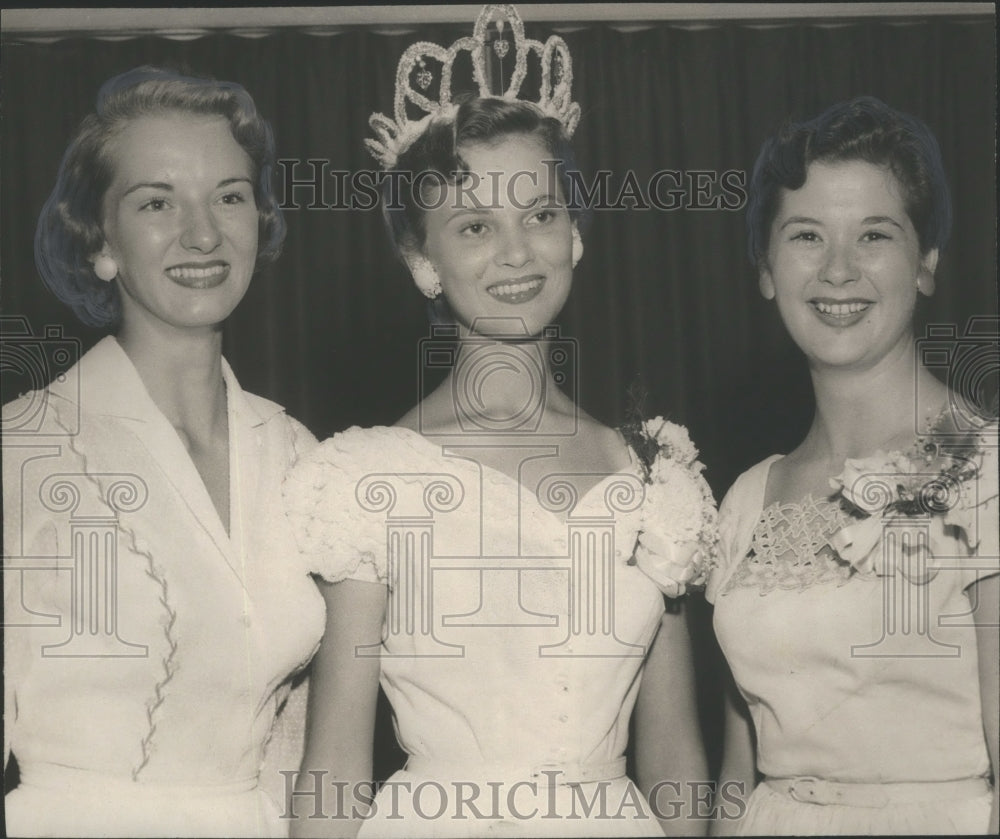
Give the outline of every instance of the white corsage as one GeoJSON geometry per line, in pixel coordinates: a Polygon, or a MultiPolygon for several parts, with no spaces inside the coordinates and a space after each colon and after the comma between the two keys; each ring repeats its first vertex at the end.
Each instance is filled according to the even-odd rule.
{"type": "Polygon", "coordinates": [[[927,524],[927,543],[902,541],[899,557],[923,551],[929,570],[934,568],[934,557],[944,557],[954,550],[946,541],[949,534],[962,536],[971,551],[976,549],[980,539],[979,517],[990,498],[979,498],[984,451],[981,435],[971,435],[959,443],[951,442],[946,448],[929,437],[920,437],[910,453],[877,451],[871,458],[847,460],[842,473],[830,482],[855,520],[832,536],[831,545],[843,559],[860,572],[887,575],[895,574],[896,567],[885,567],[881,536],[890,522],[906,518],[919,519],[927,524]]]}
{"type": "Polygon", "coordinates": [[[697,459],[698,453],[685,428],[659,417],[622,426],[622,432],[636,453],[643,468],[646,485],[646,494],[641,510],[641,525],[630,564],[636,564],[666,595],[676,598],[686,593],[688,587],[704,585],[708,572],[716,560],[718,550],[717,511],[711,491],[702,474],[704,467],[697,459]]]}

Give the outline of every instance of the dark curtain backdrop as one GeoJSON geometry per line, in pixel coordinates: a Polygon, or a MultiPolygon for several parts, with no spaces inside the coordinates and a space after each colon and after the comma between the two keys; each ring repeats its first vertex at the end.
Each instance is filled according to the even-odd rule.
{"type": "MultiPolygon", "coordinates": [[[[787,115],[807,116],[836,101],[868,93],[925,119],[939,138],[955,199],[955,232],[939,266],[937,295],[919,310],[920,323],[954,323],[960,335],[971,315],[996,315],[995,28],[991,18],[681,26],[662,23],[628,32],[593,24],[563,32],[574,59],[574,97],[584,109],[574,143],[583,171],[607,170],[613,197],[632,171],[642,185],[657,171],[749,171],[761,143],[787,115]]],[[[743,209],[633,209],[596,211],[561,328],[577,345],[581,404],[596,417],[614,424],[623,420],[628,385],[639,376],[648,392],[647,414],[662,413],[690,427],[719,499],[738,473],[770,452],[787,450],[800,439],[812,414],[806,366],[782,329],[773,307],[760,298],[746,254],[743,209]]],[[[82,327],[41,287],[32,262],[34,222],[52,184],[65,143],[105,78],[141,63],[164,64],[243,83],[275,128],[281,158],[326,160],[330,170],[356,171],[374,166],[362,145],[371,111],[391,112],[396,62],[405,47],[418,38],[448,44],[471,30],[468,24],[420,28],[392,35],[352,28],[330,36],[284,30],[253,39],[219,34],[181,42],[152,37],[117,41],[74,39],[45,44],[4,42],[2,146],[2,313],[27,317],[36,333],[54,323],[89,347],[100,335],[82,327]]],[[[288,239],[279,263],[259,275],[226,330],[225,351],[245,387],[284,404],[320,437],[354,424],[391,423],[415,403],[420,379],[418,343],[428,332],[423,299],[392,255],[377,211],[288,209],[288,239]]],[[[713,758],[718,748],[716,690],[708,679],[705,704],[713,758]]],[[[4,400],[27,386],[15,372],[5,371],[4,400]]],[[[312,203],[310,188],[297,187],[284,202],[312,203]]],[[[553,29],[530,24],[527,35],[544,39],[553,29]]],[[[325,203],[335,203],[334,180],[327,177],[325,203]]],[[[301,180],[310,174],[303,162],[293,173],[301,180]]]]}

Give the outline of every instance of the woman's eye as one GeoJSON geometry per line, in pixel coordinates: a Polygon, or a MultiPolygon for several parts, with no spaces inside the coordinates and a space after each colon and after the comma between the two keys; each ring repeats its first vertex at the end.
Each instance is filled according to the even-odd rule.
{"type": "Polygon", "coordinates": [[[883,232],[874,230],[864,232],[862,240],[870,242],[882,240],[889,240],[891,237],[883,232]]]}
{"type": "Polygon", "coordinates": [[[547,209],[540,211],[533,216],[532,219],[535,223],[539,223],[543,224],[548,222],[555,218],[555,212],[547,209]]]}
{"type": "Polygon", "coordinates": [[[791,238],[794,241],[798,241],[813,242],[818,241],[818,235],[813,231],[801,231],[792,235],[791,238]]]}
{"type": "Polygon", "coordinates": [[[152,198],[142,204],[139,209],[141,210],[160,211],[166,208],[167,204],[166,199],[160,198],[152,198]]]}
{"type": "Polygon", "coordinates": [[[478,236],[485,232],[486,228],[485,224],[481,222],[472,222],[463,226],[460,231],[463,234],[474,236],[478,236]]]}
{"type": "Polygon", "coordinates": [[[221,198],[222,203],[232,205],[244,203],[248,200],[242,192],[231,192],[223,195],[221,198]]]}

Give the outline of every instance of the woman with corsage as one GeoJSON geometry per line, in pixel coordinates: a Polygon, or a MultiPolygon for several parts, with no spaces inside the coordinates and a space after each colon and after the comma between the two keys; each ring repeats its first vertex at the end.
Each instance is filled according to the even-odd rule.
{"type": "Polygon", "coordinates": [[[696,713],[689,639],[683,614],[666,614],[663,592],[678,597],[697,576],[715,544],[712,499],[684,428],[657,419],[641,430],[645,460],[616,431],[591,418],[557,386],[575,362],[571,346],[551,325],[566,301],[583,247],[564,175],[574,166],[569,142],[580,108],[570,101],[571,61],[563,40],[527,41],[516,10],[491,6],[482,10],[473,35],[446,49],[419,42],[404,53],[397,77],[395,121],[380,115],[371,120],[380,139],[368,143],[381,163],[404,177],[400,203],[385,202],[390,232],[417,285],[455,324],[426,346],[425,364],[448,364],[447,378],[392,427],[352,428],[320,444],[286,480],[286,505],[315,571],[324,578],[328,620],[311,685],[306,753],[294,803],[299,816],[292,834],[396,836],[553,836],[658,835],[662,825],[673,832],[704,832],[685,782],[706,772],[696,713]],[[397,737],[409,760],[382,787],[370,805],[374,714],[379,681],[392,706],[397,737]],[[480,95],[457,102],[450,99],[451,70],[471,60],[480,95]],[[543,64],[540,99],[518,99],[528,57],[543,64]],[[634,707],[638,787],[626,777],[624,756],[634,707]],[[502,93],[491,94],[485,60],[505,56],[502,93]],[[500,41],[487,33],[497,23],[500,41]]]}
{"type": "Polygon", "coordinates": [[[817,408],[806,439],[787,455],[773,455],[743,474],[729,491],[720,514],[722,557],[707,587],[718,638],[738,688],[728,699],[723,781],[742,782],[750,796],[744,807],[720,800],[716,831],[755,834],[932,834],[997,832],[998,650],[997,425],[966,410],[966,403],[919,362],[912,323],[917,297],[933,293],[936,263],[950,231],[950,201],[937,142],[925,124],[868,96],[834,106],[811,121],[791,125],[765,143],[754,169],[748,218],[750,248],[764,297],[775,301],[785,326],[808,360],[817,408]]]}
{"type": "Polygon", "coordinates": [[[287,836],[279,805],[284,793],[280,769],[294,770],[302,754],[292,749],[262,777],[262,767],[293,674],[309,661],[323,630],[323,599],[296,557],[290,528],[281,510],[281,482],[289,466],[316,441],[277,404],[243,391],[222,355],[222,327],[247,290],[257,267],[278,255],[286,231],[272,188],[275,154],[271,130],[242,86],[143,66],[108,80],[69,145],[36,232],[36,262],[45,284],[86,323],[113,331],[48,386],[4,406],[5,760],[13,752],[21,781],[4,799],[7,836],[287,836]]]}

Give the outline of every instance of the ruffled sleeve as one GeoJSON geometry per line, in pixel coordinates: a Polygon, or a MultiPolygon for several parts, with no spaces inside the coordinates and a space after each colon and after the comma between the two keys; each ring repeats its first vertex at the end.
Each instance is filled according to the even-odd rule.
{"type": "Polygon", "coordinates": [[[351,579],[387,584],[388,580],[384,517],[363,508],[358,499],[358,486],[365,476],[373,471],[373,461],[384,457],[384,447],[380,445],[381,434],[378,429],[363,429],[355,427],[334,436],[313,448],[298,461],[285,478],[283,489],[285,512],[294,530],[298,547],[305,559],[308,571],[317,574],[329,582],[351,579]]]}
{"type": "Polygon", "coordinates": [[[719,543],[718,562],[710,571],[705,594],[707,600],[714,604],[722,588],[747,551],[753,531],[761,515],[770,465],[782,455],[774,455],[741,474],[727,493],[720,507],[719,516],[719,543]]]}

